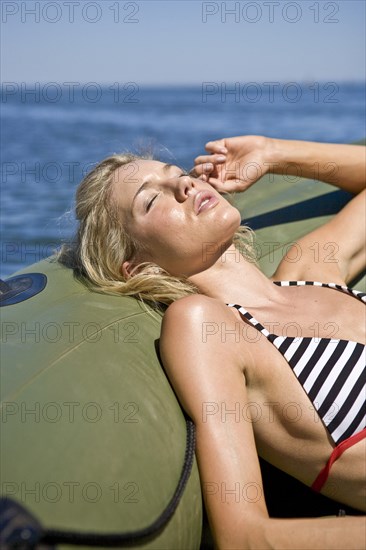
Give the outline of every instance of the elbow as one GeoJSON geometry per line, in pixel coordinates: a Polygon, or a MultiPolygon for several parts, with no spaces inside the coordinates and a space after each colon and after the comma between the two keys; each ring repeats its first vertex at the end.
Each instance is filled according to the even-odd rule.
{"type": "Polygon", "coordinates": [[[258,516],[256,519],[252,518],[250,522],[244,520],[243,522],[235,526],[231,526],[230,530],[226,531],[221,531],[214,536],[215,546],[215,550],[273,550],[274,547],[271,543],[268,536],[268,528],[270,527],[271,519],[267,517],[258,516]]]}

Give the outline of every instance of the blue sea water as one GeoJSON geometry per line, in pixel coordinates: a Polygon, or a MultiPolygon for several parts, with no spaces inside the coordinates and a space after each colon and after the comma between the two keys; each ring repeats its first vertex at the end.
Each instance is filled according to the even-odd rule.
{"type": "Polygon", "coordinates": [[[7,277],[17,270],[50,255],[60,242],[70,237],[74,230],[73,206],[74,192],[83,175],[96,163],[112,153],[152,146],[157,158],[189,168],[195,156],[203,151],[205,142],[216,138],[246,134],[258,134],[287,139],[313,140],[323,142],[348,143],[365,138],[365,88],[363,83],[331,83],[303,82],[271,85],[263,83],[239,84],[209,83],[195,87],[181,87],[147,88],[131,83],[122,87],[117,84],[103,87],[97,84],[79,85],[40,84],[3,86],[1,90],[2,123],[1,128],[1,277],[7,277]]]}

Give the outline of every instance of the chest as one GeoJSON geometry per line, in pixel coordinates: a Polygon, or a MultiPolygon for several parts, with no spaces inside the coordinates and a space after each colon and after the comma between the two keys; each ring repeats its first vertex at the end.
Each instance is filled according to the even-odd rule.
{"type": "Polygon", "coordinates": [[[248,328],[252,327],[257,332],[259,326],[255,326],[256,322],[263,326],[269,333],[284,337],[294,337],[323,338],[351,340],[365,344],[366,336],[366,311],[365,304],[353,296],[330,288],[322,287],[300,287],[281,288],[281,293],[285,299],[279,303],[269,303],[264,307],[251,309],[246,317],[239,311],[235,312],[237,319],[248,325],[247,331],[253,339],[253,331],[248,328]]]}
{"type": "MultiPolygon", "coordinates": [[[[317,291],[309,298],[302,293],[294,293],[291,305],[276,308],[277,320],[273,317],[272,308],[257,310],[261,315],[259,320],[241,308],[236,311],[237,317],[245,328],[243,332],[242,353],[252,359],[246,364],[245,375],[251,399],[256,399],[263,404],[271,402],[278,404],[277,416],[273,412],[276,423],[273,432],[288,437],[289,433],[299,441],[324,441],[324,427],[336,444],[351,435],[361,421],[365,364],[365,348],[362,343],[365,337],[364,304],[349,296],[338,296],[328,304],[317,291]],[[291,410],[295,418],[286,412],[291,410]]],[[[266,422],[258,424],[257,432],[266,434],[270,418],[265,417],[266,422]]]]}

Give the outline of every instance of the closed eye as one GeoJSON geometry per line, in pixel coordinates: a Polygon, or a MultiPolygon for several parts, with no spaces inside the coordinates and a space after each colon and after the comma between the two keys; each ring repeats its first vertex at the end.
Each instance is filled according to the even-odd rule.
{"type": "MultiPolygon", "coordinates": [[[[159,195],[159,193],[155,195],[147,202],[145,210],[147,212],[149,212],[154,203],[156,199],[159,195]]],[[[186,171],[182,171],[182,173],[178,175],[178,178],[187,176],[189,175],[186,171]]]]}
{"type": "Polygon", "coordinates": [[[157,194],[153,196],[148,202],[146,206],[146,207],[145,211],[148,212],[151,208],[155,200],[158,196],[158,194],[157,194]]]}

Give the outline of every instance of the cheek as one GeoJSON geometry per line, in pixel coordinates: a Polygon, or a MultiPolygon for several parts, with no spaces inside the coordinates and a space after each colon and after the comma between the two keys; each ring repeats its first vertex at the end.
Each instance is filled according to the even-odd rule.
{"type": "Polygon", "coordinates": [[[187,241],[190,243],[191,239],[187,239],[187,225],[184,218],[180,212],[163,212],[159,211],[156,215],[153,212],[143,220],[135,224],[131,227],[131,231],[142,244],[144,248],[147,261],[155,261],[159,264],[159,258],[173,258],[180,255],[178,253],[185,249],[187,241]]]}
{"type": "Polygon", "coordinates": [[[157,210],[150,216],[145,227],[145,231],[149,239],[149,235],[161,244],[168,240],[174,239],[175,237],[184,235],[184,233],[188,234],[193,228],[192,220],[188,219],[184,212],[173,208],[164,210],[163,209],[157,210]]]}
{"type": "Polygon", "coordinates": [[[183,255],[183,256],[190,250],[192,250],[192,235],[189,239],[186,233],[182,231],[180,227],[172,227],[172,225],[164,222],[158,232],[152,231],[148,239],[148,248],[155,257],[159,257],[177,258],[183,255]]]}

